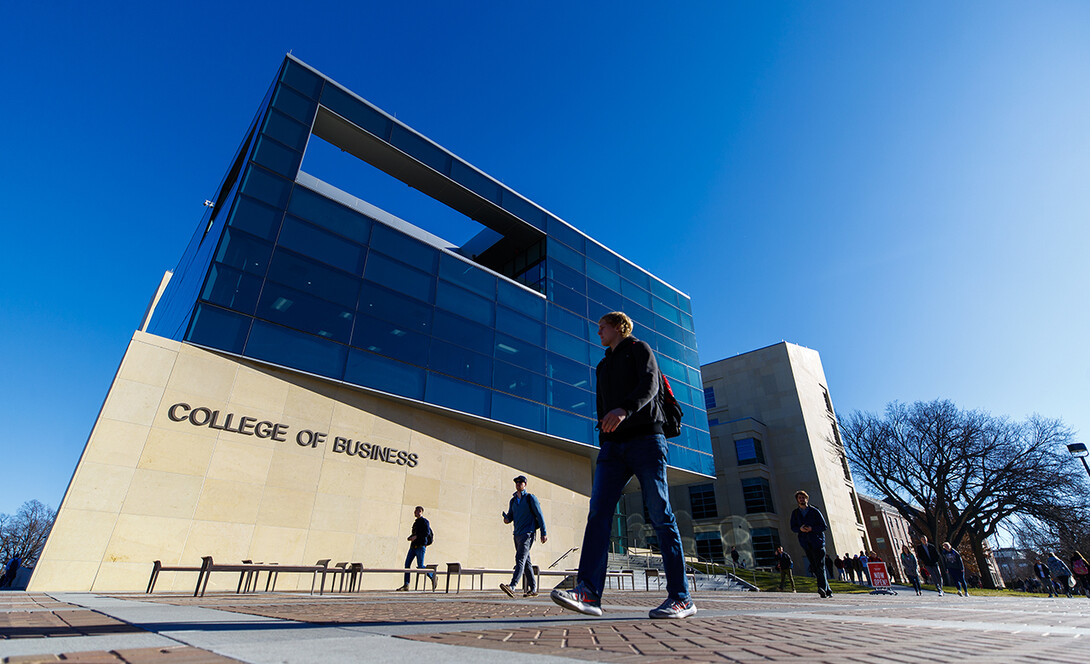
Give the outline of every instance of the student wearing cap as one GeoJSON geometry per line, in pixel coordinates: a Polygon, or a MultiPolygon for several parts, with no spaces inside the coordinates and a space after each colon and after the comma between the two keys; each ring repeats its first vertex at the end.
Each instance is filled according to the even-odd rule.
{"type": "Polygon", "coordinates": [[[505,525],[513,523],[513,535],[515,550],[515,564],[511,584],[500,584],[500,589],[510,597],[515,597],[513,588],[517,586],[521,576],[523,580],[524,597],[532,597],[538,595],[530,555],[530,550],[534,541],[537,529],[541,529],[541,540],[544,544],[547,540],[546,529],[539,502],[535,495],[526,492],[527,478],[522,475],[514,478],[515,491],[510,500],[508,511],[502,514],[505,525]]]}

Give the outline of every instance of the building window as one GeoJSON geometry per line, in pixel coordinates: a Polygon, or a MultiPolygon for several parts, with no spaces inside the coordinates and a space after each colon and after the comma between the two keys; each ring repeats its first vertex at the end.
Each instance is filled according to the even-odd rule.
{"type": "Polygon", "coordinates": [[[696,554],[700,560],[705,561],[722,564],[726,562],[722,540],[720,533],[716,531],[710,532],[700,532],[695,534],[696,554]]]}
{"type": "Polygon", "coordinates": [[[768,480],[759,476],[758,478],[749,478],[741,480],[746,511],[747,514],[754,513],[775,513],[770,487],[768,480]]]}
{"type": "Polygon", "coordinates": [[[781,546],[778,529],[772,528],[755,528],[750,531],[756,565],[761,566],[768,566],[774,564],[774,554],[777,547],[781,546]]]}
{"type": "Polygon", "coordinates": [[[689,493],[692,519],[718,518],[713,484],[689,486],[689,493]]]}
{"type": "Polygon", "coordinates": [[[830,414],[834,412],[828,390],[824,386],[820,386],[822,391],[827,410],[830,414]]]}
{"type": "Polygon", "coordinates": [[[716,403],[714,391],[714,387],[705,387],[704,390],[704,395],[706,410],[710,410],[716,407],[716,403]]]}
{"type": "Polygon", "coordinates": [[[709,426],[715,426],[719,425],[719,422],[717,418],[710,418],[708,421],[709,426]]]}
{"type": "Polygon", "coordinates": [[[763,451],[763,447],[761,441],[755,438],[747,438],[735,441],[737,460],[739,466],[759,463],[760,464],[766,463],[763,451]]]}

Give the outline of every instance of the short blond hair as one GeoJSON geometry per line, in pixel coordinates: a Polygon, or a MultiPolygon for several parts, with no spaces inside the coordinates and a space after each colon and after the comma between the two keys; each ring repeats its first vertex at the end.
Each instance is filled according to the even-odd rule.
{"type": "Polygon", "coordinates": [[[798,490],[795,494],[796,499],[800,496],[802,496],[808,499],[809,499],[809,496],[807,492],[803,490],[798,490]]]}
{"type": "Polygon", "coordinates": [[[605,314],[600,318],[600,322],[604,322],[610,325],[619,331],[623,337],[627,337],[631,335],[633,328],[633,324],[631,320],[625,313],[615,311],[605,314]]]}

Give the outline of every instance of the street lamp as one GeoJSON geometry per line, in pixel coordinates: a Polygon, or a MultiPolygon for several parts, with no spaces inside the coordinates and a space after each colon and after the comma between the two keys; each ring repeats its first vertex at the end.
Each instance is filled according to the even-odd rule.
{"type": "Polygon", "coordinates": [[[1087,462],[1087,456],[1090,455],[1090,451],[1084,443],[1073,443],[1067,445],[1068,450],[1071,455],[1080,459],[1090,477],[1090,466],[1087,462]]]}

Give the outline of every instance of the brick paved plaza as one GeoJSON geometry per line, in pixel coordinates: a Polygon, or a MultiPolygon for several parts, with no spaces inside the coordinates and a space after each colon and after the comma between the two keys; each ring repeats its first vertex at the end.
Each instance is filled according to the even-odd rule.
{"type": "Polygon", "coordinates": [[[695,618],[677,622],[651,621],[645,613],[662,599],[661,592],[612,592],[604,601],[605,616],[595,619],[564,612],[544,596],[528,600],[507,598],[499,592],[334,594],[320,597],[294,593],[222,594],[200,598],[177,596],[0,593],[0,658],[13,664],[65,661],[85,663],[222,662],[337,662],[424,659],[430,662],[537,662],[590,661],[644,663],[673,661],[716,662],[790,661],[795,662],[1090,662],[1090,599],[969,597],[903,594],[896,597],[840,594],[829,600],[802,594],[718,592],[696,595],[700,612],[695,618]]]}

